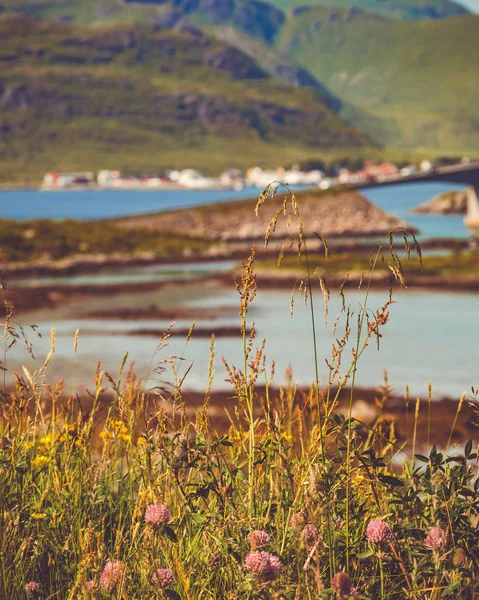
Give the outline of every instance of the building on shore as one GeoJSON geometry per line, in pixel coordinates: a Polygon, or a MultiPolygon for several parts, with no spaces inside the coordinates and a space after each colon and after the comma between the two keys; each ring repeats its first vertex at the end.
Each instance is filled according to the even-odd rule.
{"type": "Polygon", "coordinates": [[[63,189],[67,188],[89,186],[94,183],[94,172],[73,172],[69,173],[53,172],[54,171],[45,173],[43,184],[44,187],[50,189],[63,189]]]}

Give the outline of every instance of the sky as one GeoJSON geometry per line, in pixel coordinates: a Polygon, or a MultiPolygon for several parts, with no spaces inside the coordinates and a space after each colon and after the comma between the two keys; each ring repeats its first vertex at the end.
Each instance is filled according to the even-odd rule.
{"type": "Polygon", "coordinates": [[[465,6],[471,10],[479,13],[479,0],[456,0],[458,4],[461,4],[465,6]]]}

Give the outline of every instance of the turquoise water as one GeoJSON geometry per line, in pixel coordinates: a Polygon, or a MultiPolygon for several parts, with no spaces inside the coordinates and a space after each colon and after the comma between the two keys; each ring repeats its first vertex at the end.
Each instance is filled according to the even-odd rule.
{"type": "MultiPolygon", "coordinates": [[[[257,197],[261,191],[255,188],[247,188],[241,191],[225,190],[151,190],[146,191],[126,190],[42,191],[25,190],[0,192],[0,215],[4,218],[11,218],[23,220],[42,217],[56,219],[74,218],[82,220],[115,217],[166,210],[250,197],[257,197]]],[[[377,188],[367,188],[362,192],[373,202],[387,211],[398,215],[422,231],[422,237],[469,237],[461,216],[412,215],[408,212],[411,208],[424,202],[441,192],[453,189],[461,189],[461,185],[436,183],[412,183],[401,185],[377,188]]]]}
{"type": "MultiPolygon", "coordinates": [[[[390,382],[398,393],[402,393],[408,384],[412,395],[427,395],[428,380],[432,382],[435,397],[446,395],[455,398],[479,385],[477,346],[479,297],[470,294],[432,293],[404,291],[396,295],[397,303],[390,308],[391,320],[384,328],[379,353],[373,340],[358,365],[357,384],[367,386],[379,386],[383,379],[383,370],[387,369],[390,382]]],[[[39,324],[44,337],[33,341],[37,360],[32,361],[20,346],[12,351],[9,365],[17,369],[22,362],[32,371],[40,367],[49,349],[49,327],[56,327],[56,356],[52,365],[55,374],[75,373],[77,384],[89,385],[97,360],[102,360],[102,368],[116,375],[124,353],[128,352],[129,360],[135,361],[135,370],[139,376],[150,377],[159,361],[171,356],[183,356],[184,360],[174,359],[183,374],[190,363],[194,365],[185,382],[185,388],[203,389],[207,382],[210,339],[193,338],[185,349],[183,338],[170,338],[167,347],[155,356],[161,337],[136,337],[128,335],[128,331],[141,328],[166,329],[170,322],[146,320],[131,322],[119,320],[95,321],[84,316],[86,310],[111,308],[111,299],[103,298],[66,306],[60,311],[41,311],[31,316],[31,321],[39,324]],[[73,339],[77,328],[81,329],[77,356],[73,351],[73,339]]],[[[268,368],[275,361],[275,384],[283,383],[285,369],[291,364],[295,380],[306,385],[315,378],[310,314],[302,299],[297,296],[292,319],[289,312],[290,296],[288,291],[260,290],[248,314],[248,318],[256,323],[258,345],[263,338],[267,338],[266,351],[268,368]]],[[[236,325],[239,333],[238,296],[235,290],[209,284],[190,284],[179,289],[117,298],[122,306],[147,306],[155,303],[164,308],[172,307],[211,308],[216,318],[197,322],[198,327],[236,325]]],[[[332,326],[340,308],[339,300],[333,297],[329,309],[328,327],[324,323],[319,293],[316,302],[320,380],[325,381],[327,377],[325,358],[329,358],[334,337],[332,326]]],[[[235,338],[217,338],[215,349],[215,388],[228,389],[221,357],[242,368],[242,343],[239,335],[235,338]]],[[[387,293],[371,292],[368,306],[375,311],[386,301],[387,293]]],[[[347,299],[356,315],[364,294],[349,293],[347,299]]],[[[351,344],[344,353],[343,362],[345,368],[350,363],[351,344]]],[[[176,327],[190,327],[191,319],[177,322],[176,327]]],[[[335,337],[342,335],[341,324],[335,337]]],[[[171,380],[171,375],[165,374],[161,378],[171,380]]]]}
{"type": "Polygon", "coordinates": [[[361,191],[366,197],[386,211],[395,214],[420,230],[419,239],[432,238],[469,238],[469,233],[464,224],[464,216],[456,215],[434,215],[414,214],[410,213],[411,209],[445,191],[462,189],[466,186],[454,184],[432,183],[412,183],[407,184],[376,188],[367,188],[361,191]]]}

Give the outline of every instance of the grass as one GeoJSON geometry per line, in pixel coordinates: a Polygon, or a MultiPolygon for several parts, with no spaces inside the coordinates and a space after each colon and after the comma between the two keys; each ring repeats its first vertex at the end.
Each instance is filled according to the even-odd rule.
{"type": "MultiPolygon", "coordinates": [[[[421,266],[414,260],[403,259],[402,264],[405,275],[418,275],[422,273],[425,279],[429,276],[466,277],[477,277],[479,273],[479,253],[476,249],[469,251],[454,251],[440,256],[423,256],[421,266]]],[[[332,253],[326,258],[322,252],[309,252],[309,268],[315,270],[326,275],[333,275],[337,277],[343,277],[348,273],[363,273],[368,271],[371,260],[371,253],[363,252],[350,252],[332,253]]],[[[295,256],[288,254],[282,259],[279,272],[283,269],[289,271],[295,271],[303,274],[307,272],[308,266],[304,261],[299,262],[295,256]]],[[[382,250],[376,269],[376,273],[392,274],[387,264],[389,257],[389,251],[382,250]]],[[[278,262],[273,259],[259,261],[256,266],[260,272],[269,272],[278,262]]]]}
{"type": "Polygon", "coordinates": [[[99,254],[111,255],[117,253],[132,255],[149,252],[165,256],[182,256],[185,251],[199,252],[207,250],[212,243],[204,237],[169,231],[158,230],[152,231],[141,228],[128,230],[128,235],[113,225],[99,221],[90,221],[86,227],[84,222],[72,220],[55,221],[47,219],[40,219],[29,221],[19,221],[0,218],[0,239],[2,260],[9,262],[27,262],[40,259],[58,260],[71,256],[99,254]]]}
{"type": "MultiPolygon", "coordinates": [[[[14,374],[15,387],[3,396],[0,409],[0,597],[76,599],[204,599],[335,598],[422,599],[457,598],[472,600],[478,595],[478,500],[477,454],[471,440],[450,455],[433,447],[427,455],[417,454],[414,438],[401,466],[392,420],[387,415],[388,387],[377,401],[379,417],[371,427],[351,417],[351,402],[345,414],[338,414],[336,385],[354,387],[354,376],[369,345],[378,343],[387,320],[390,298],[374,313],[368,302],[368,289],[383,249],[374,254],[364,282],[365,300],[356,307],[345,301],[337,323],[338,338],[332,348],[327,381],[320,383],[316,374],[308,394],[299,395],[291,379],[276,395],[270,389],[274,367],[267,364],[263,344],[257,342],[248,312],[257,291],[254,250],[237,285],[242,320],[244,365],[225,365],[232,388],[228,434],[218,433],[208,414],[213,368],[201,408],[188,418],[182,388],[188,369],[179,357],[167,357],[168,330],[157,350],[158,365],[149,389],[126,366],[126,355],[117,375],[102,371],[99,366],[86,400],[67,392],[69,384],[47,375],[54,357],[55,337],[52,333],[52,351],[37,373],[14,374]],[[100,401],[106,387],[113,395],[107,406],[100,401]],[[358,321],[358,337],[351,337],[351,320],[358,321]]],[[[283,214],[276,214],[265,237],[268,243],[278,218],[291,218],[297,229],[298,252],[309,262],[304,226],[296,198],[286,195],[283,214]]],[[[4,323],[5,348],[3,366],[8,369],[8,346],[20,338],[10,311],[4,323]]],[[[312,349],[316,335],[311,266],[304,291],[312,311],[312,349]]],[[[389,258],[400,283],[404,283],[397,255],[390,250],[389,258]]],[[[261,196],[257,211],[269,198],[268,191],[261,196]]],[[[470,402],[477,415],[479,406],[473,393],[470,402]]],[[[417,400],[414,431],[421,408],[417,400]]],[[[322,284],[322,294],[327,302],[329,292],[322,284]]]]}

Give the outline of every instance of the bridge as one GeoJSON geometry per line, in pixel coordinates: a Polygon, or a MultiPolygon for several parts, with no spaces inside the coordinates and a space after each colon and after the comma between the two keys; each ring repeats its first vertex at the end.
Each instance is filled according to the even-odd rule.
{"type": "Polygon", "coordinates": [[[462,184],[469,186],[468,193],[467,214],[465,218],[465,223],[467,227],[473,230],[479,230],[479,161],[464,163],[432,169],[425,172],[417,172],[407,176],[396,176],[365,182],[356,183],[351,186],[354,189],[373,188],[410,183],[429,182],[440,182],[462,184]]]}

